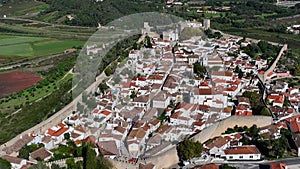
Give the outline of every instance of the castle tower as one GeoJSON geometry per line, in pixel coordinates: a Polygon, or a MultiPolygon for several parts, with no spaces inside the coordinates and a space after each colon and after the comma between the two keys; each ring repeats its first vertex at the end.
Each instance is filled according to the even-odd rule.
{"type": "Polygon", "coordinates": [[[203,24],[204,30],[210,29],[210,19],[204,19],[203,24]]]}

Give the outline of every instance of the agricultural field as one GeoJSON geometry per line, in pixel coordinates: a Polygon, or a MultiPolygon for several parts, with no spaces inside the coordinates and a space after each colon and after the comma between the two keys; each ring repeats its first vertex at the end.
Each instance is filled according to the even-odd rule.
{"type": "Polygon", "coordinates": [[[0,98],[2,98],[4,96],[9,95],[13,93],[18,92],[22,90],[26,89],[34,85],[40,81],[42,80],[42,78],[34,74],[26,72],[14,71],[10,71],[12,72],[0,73],[0,98]]]}
{"type": "Polygon", "coordinates": [[[0,63],[7,63],[6,61],[10,60],[15,57],[17,59],[15,60],[22,58],[31,58],[41,56],[46,56],[56,54],[63,53],[66,49],[74,47],[81,47],[84,43],[83,41],[69,40],[59,40],[51,38],[31,37],[10,36],[2,35],[4,36],[0,36],[0,59],[1,57],[0,63]]]}

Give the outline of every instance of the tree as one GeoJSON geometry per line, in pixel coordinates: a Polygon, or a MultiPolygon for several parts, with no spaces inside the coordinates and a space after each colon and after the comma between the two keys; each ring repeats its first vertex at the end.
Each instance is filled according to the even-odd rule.
{"type": "Polygon", "coordinates": [[[23,146],[19,152],[18,158],[19,157],[20,158],[29,159],[29,155],[30,151],[29,147],[26,145],[24,147],[23,146]]]}
{"type": "Polygon", "coordinates": [[[200,157],[202,153],[203,149],[203,147],[201,143],[199,141],[195,142],[192,141],[188,139],[186,139],[178,145],[177,148],[178,155],[180,159],[185,161],[195,157],[200,157]]]}
{"type": "Polygon", "coordinates": [[[254,124],[254,125],[250,127],[249,132],[251,134],[252,138],[255,138],[259,136],[259,127],[258,129],[257,125],[254,124]]]}
{"type": "Polygon", "coordinates": [[[51,169],[61,169],[59,165],[54,163],[51,165],[51,169]]]}
{"type": "Polygon", "coordinates": [[[7,160],[0,158],[0,168],[3,169],[11,169],[11,165],[10,162],[7,161],[7,160]]]}
{"type": "Polygon", "coordinates": [[[263,109],[261,111],[261,115],[267,116],[271,116],[271,114],[269,110],[267,109],[269,108],[263,107],[263,109]]]}
{"type": "Polygon", "coordinates": [[[237,65],[235,68],[234,72],[238,73],[240,70],[239,66],[237,65]]]}
{"type": "Polygon", "coordinates": [[[204,77],[204,76],[206,72],[206,68],[203,66],[198,62],[197,62],[193,64],[193,69],[194,73],[198,75],[200,77],[204,77]]]}
{"type": "Polygon", "coordinates": [[[28,145],[23,146],[19,152],[19,153],[18,157],[20,158],[29,159],[29,153],[30,153],[42,147],[45,147],[43,146],[45,145],[41,144],[36,145],[38,144],[32,144],[28,146],[28,145]]]}
{"type": "Polygon", "coordinates": [[[96,154],[94,150],[88,145],[84,145],[82,150],[83,162],[83,168],[86,169],[96,169],[96,154]]]}
{"type": "Polygon", "coordinates": [[[130,96],[131,99],[133,99],[137,97],[137,95],[133,90],[130,96]]]}
{"type": "Polygon", "coordinates": [[[51,169],[43,163],[42,162],[38,162],[38,163],[27,168],[30,169],[51,169]]]}
{"type": "Polygon", "coordinates": [[[295,70],[294,73],[295,76],[300,76],[300,64],[298,65],[297,66],[295,70]]]}
{"type": "Polygon", "coordinates": [[[147,48],[152,48],[151,38],[149,36],[145,36],[144,46],[147,48]]]}
{"type": "Polygon", "coordinates": [[[243,76],[244,75],[241,69],[239,69],[238,77],[241,79],[243,76]]]}
{"type": "Polygon", "coordinates": [[[75,168],[76,165],[75,162],[74,158],[70,158],[66,160],[67,168],[67,169],[71,169],[75,168]]]}
{"type": "Polygon", "coordinates": [[[102,92],[100,93],[104,93],[105,90],[109,88],[106,83],[102,82],[104,83],[101,83],[99,86],[99,90],[102,92]]]}
{"type": "Polygon", "coordinates": [[[70,138],[70,134],[69,133],[65,133],[64,135],[64,139],[69,140],[70,138]]]}
{"type": "Polygon", "coordinates": [[[111,76],[109,75],[113,74],[113,70],[112,70],[111,66],[108,66],[105,70],[106,77],[107,76],[111,76]]]}

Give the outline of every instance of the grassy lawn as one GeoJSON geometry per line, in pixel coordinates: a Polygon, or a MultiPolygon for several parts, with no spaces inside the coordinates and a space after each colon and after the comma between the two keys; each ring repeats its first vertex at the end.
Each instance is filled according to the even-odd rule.
{"type": "Polygon", "coordinates": [[[49,40],[49,38],[32,37],[23,37],[15,36],[17,37],[11,36],[4,36],[4,39],[0,39],[0,46],[9,45],[24,43],[31,43],[36,42],[49,40]]]}
{"type": "Polygon", "coordinates": [[[233,21],[239,23],[243,23],[247,20],[245,19],[239,19],[237,20],[233,21]]]}
{"type": "Polygon", "coordinates": [[[47,55],[56,54],[64,52],[66,49],[78,46],[81,46],[85,43],[82,41],[51,41],[48,43],[37,43],[32,46],[33,47],[34,55],[38,56],[42,56],[47,55]]]}
{"type": "Polygon", "coordinates": [[[264,19],[267,17],[277,15],[277,13],[275,12],[273,13],[264,13],[258,16],[259,18],[264,19]]]}
{"type": "Polygon", "coordinates": [[[43,56],[62,53],[67,49],[69,48],[76,47],[84,45],[84,41],[62,40],[58,40],[50,38],[28,37],[11,36],[1,35],[0,38],[0,56],[3,57],[12,57],[16,56],[23,57],[30,57],[43,56]]]}
{"type": "Polygon", "coordinates": [[[27,43],[23,44],[19,44],[6,46],[0,46],[0,56],[8,57],[13,56],[30,57],[33,55],[33,51],[31,45],[27,43]]]}
{"type": "Polygon", "coordinates": [[[218,12],[214,14],[210,13],[205,13],[205,17],[210,18],[218,17],[222,16],[220,15],[225,16],[225,12],[218,12]]]}

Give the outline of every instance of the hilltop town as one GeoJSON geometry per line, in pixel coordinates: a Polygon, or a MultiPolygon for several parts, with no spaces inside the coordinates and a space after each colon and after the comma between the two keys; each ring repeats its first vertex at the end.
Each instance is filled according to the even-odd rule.
{"type": "MultiPolygon", "coordinates": [[[[114,163],[119,163],[136,168],[161,168],[151,158],[161,155],[176,147],[181,142],[188,138],[202,143],[203,151],[201,156],[190,159],[174,159],[181,160],[187,168],[203,165],[211,165],[218,166],[214,162],[225,163],[232,160],[245,161],[260,161],[285,157],[300,156],[300,126],[299,105],[300,93],[298,88],[280,80],[286,78],[293,78],[288,70],[278,67],[276,59],[282,57],[281,54],[273,58],[251,57],[246,50],[254,43],[267,48],[274,48],[277,55],[283,46],[260,41],[253,41],[245,38],[227,35],[214,38],[202,36],[193,36],[185,40],[180,40],[182,29],[187,28],[209,30],[210,24],[209,20],[205,20],[203,24],[195,21],[188,21],[181,23],[181,27],[164,31],[162,37],[156,32],[152,32],[145,22],[145,36],[151,40],[147,47],[143,47],[130,51],[127,59],[119,63],[113,74],[101,84],[95,97],[97,104],[91,112],[85,113],[74,111],[59,123],[42,133],[29,133],[23,136],[14,144],[4,148],[5,154],[2,158],[8,160],[14,168],[22,168],[43,161],[49,168],[53,163],[65,168],[67,164],[64,160],[70,158],[75,158],[75,162],[83,160],[74,154],[66,154],[62,148],[74,143],[77,148],[89,142],[97,154],[101,153],[105,158],[109,159],[114,163]],[[239,117],[240,120],[258,115],[270,118],[270,122],[259,122],[253,121],[253,126],[238,126],[234,124],[221,134],[213,138],[201,138],[207,140],[197,140],[197,136],[218,123],[233,117],[239,117]],[[36,147],[31,151],[27,153],[28,159],[21,155],[21,151],[24,152],[24,147],[36,147]],[[269,146],[280,146],[274,152],[265,150],[269,146]],[[290,141],[294,141],[297,149],[291,148],[295,145],[289,145],[290,141]],[[275,64],[275,68],[270,71],[271,64],[275,64]],[[264,146],[270,141],[275,143],[264,146]]],[[[272,163],[271,165],[285,165],[287,164],[272,163]]],[[[93,52],[86,51],[92,56],[93,52]]]]}

